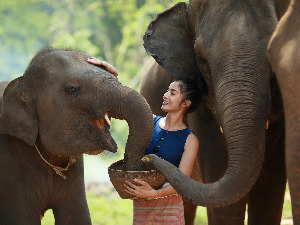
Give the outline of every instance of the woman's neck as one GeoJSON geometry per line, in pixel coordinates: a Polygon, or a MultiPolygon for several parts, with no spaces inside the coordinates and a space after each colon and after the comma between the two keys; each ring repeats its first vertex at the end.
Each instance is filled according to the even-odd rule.
{"type": "Polygon", "coordinates": [[[171,131],[174,130],[181,130],[186,128],[188,127],[184,124],[183,119],[184,114],[172,113],[168,113],[164,119],[162,120],[162,124],[161,124],[163,129],[171,131]]]}

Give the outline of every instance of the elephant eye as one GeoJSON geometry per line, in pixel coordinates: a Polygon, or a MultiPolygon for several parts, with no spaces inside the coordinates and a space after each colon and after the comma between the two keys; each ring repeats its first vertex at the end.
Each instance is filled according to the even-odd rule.
{"type": "Polygon", "coordinates": [[[197,54],[197,59],[198,61],[203,63],[206,64],[206,62],[205,58],[204,58],[199,54],[197,54]]]}
{"type": "Polygon", "coordinates": [[[206,62],[206,60],[204,58],[200,57],[199,60],[200,61],[205,64],[206,62]]]}
{"type": "Polygon", "coordinates": [[[81,89],[80,85],[79,87],[75,87],[74,85],[68,84],[64,87],[65,92],[69,95],[77,94],[75,95],[77,95],[81,89]]]}

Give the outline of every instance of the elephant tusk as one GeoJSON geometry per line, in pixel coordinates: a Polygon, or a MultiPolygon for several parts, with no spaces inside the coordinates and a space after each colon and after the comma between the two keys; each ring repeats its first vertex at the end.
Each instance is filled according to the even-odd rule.
{"type": "Polygon", "coordinates": [[[111,125],[111,122],[107,114],[107,112],[104,117],[105,117],[105,119],[109,126],[111,125]]]}
{"type": "Polygon", "coordinates": [[[267,120],[266,123],[266,130],[268,130],[269,126],[269,120],[267,120]]]}
{"type": "Polygon", "coordinates": [[[222,134],[223,132],[223,130],[221,126],[220,125],[220,130],[222,134]]]}

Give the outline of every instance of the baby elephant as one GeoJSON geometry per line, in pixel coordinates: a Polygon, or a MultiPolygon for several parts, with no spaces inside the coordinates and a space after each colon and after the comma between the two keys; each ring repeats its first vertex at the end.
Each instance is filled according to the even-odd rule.
{"type": "MultiPolygon", "coordinates": [[[[0,225],[32,225],[41,224],[40,217],[47,209],[52,209],[55,217],[55,224],[62,225],[91,224],[85,193],[82,154],[98,154],[105,150],[115,152],[118,148],[109,131],[111,117],[127,120],[130,131],[127,145],[125,150],[126,168],[130,170],[139,169],[140,161],[151,138],[153,125],[152,113],[144,98],[135,91],[120,84],[115,76],[99,66],[93,65],[87,62],[88,54],[76,51],[50,48],[45,48],[34,57],[23,75],[10,82],[5,89],[0,101],[1,108],[0,129],[0,225]],[[136,118],[140,118],[137,123],[136,118]]],[[[0,88],[4,88],[6,84],[0,84],[0,88]]]]}

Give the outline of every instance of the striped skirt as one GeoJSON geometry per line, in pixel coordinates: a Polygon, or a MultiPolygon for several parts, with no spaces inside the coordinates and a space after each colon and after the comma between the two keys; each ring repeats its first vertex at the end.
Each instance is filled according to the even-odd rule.
{"type": "Polygon", "coordinates": [[[133,200],[133,225],[157,225],[161,224],[166,225],[185,225],[184,216],[184,208],[182,198],[180,195],[175,194],[161,198],[145,200],[146,201],[139,201],[133,200]]]}

